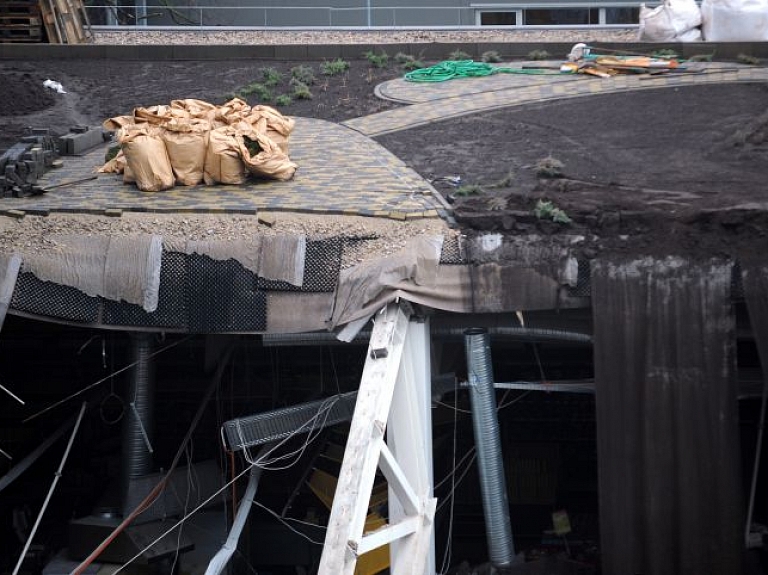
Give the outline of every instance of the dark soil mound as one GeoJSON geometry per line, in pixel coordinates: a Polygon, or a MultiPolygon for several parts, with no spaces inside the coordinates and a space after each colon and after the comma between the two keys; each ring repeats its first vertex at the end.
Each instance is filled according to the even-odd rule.
{"type": "Polygon", "coordinates": [[[54,92],[46,88],[42,84],[45,78],[41,79],[35,75],[27,72],[6,72],[0,72],[0,84],[2,88],[0,92],[0,116],[13,116],[35,112],[47,109],[55,104],[56,100],[54,92]]]}
{"type": "Polygon", "coordinates": [[[630,92],[566,100],[522,109],[512,108],[454,119],[381,137],[379,141],[427,178],[435,179],[435,186],[454,201],[458,221],[466,228],[502,231],[515,234],[575,235],[599,239],[598,249],[614,249],[656,253],[695,252],[731,254],[766,243],[765,212],[752,207],[763,201],[768,163],[764,142],[766,84],[723,84],[630,92]],[[558,177],[542,177],[537,168],[542,159],[551,157],[563,164],[558,177]],[[451,187],[449,177],[459,177],[465,188],[451,187]],[[562,210],[568,221],[554,219],[554,209],[562,210]],[[549,210],[536,211],[540,201],[549,202],[549,210]],[[734,134],[741,133],[741,145],[733,144],[734,134]]]}

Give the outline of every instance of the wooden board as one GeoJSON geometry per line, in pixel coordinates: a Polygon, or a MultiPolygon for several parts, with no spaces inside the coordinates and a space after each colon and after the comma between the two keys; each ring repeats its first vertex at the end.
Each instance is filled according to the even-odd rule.
{"type": "Polygon", "coordinates": [[[39,0],[39,5],[46,31],[48,35],[49,43],[55,43],[78,44],[92,41],[92,35],[82,0],[39,0]]]}

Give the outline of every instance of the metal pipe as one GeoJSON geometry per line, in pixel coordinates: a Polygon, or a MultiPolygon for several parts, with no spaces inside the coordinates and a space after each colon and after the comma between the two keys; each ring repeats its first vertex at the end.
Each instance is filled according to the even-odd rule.
{"type": "MultiPolygon", "coordinates": [[[[593,339],[589,334],[550,329],[522,327],[491,327],[486,329],[491,336],[508,338],[521,341],[532,341],[541,342],[552,341],[591,344],[593,339]]],[[[311,332],[307,333],[285,334],[263,334],[262,339],[263,345],[269,347],[288,346],[346,344],[346,342],[339,341],[336,334],[332,332],[311,332]]],[[[434,339],[464,338],[466,328],[433,328],[430,335],[434,339]]],[[[362,330],[351,340],[356,343],[369,343],[371,330],[362,330]]]]}
{"type": "Polygon", "coordinates": [[[151,445],[153,433],[154,389],[154,362],[151,357],[155,338],[150,334],[141,333],[131,335],[131,362],[135,365],[129,377],[127,396],[131,409],[127,411],[123,423],[123,440],[122,444],[123,454],[122,466],[124,495],[126,495],[132,479],[144,476],[153,471],[153,459],[151,445]]]}
{"type": "Polygon", "coordinates": [[[466,330],[464,334],[473,424],[477,454],[479,476],[490,561],[494,566],[503,568],[513,563],[515,555],[509,512],[509,505],[504,470],[490,351],[490,339],[488,330],[480,328],[466,330]]]}

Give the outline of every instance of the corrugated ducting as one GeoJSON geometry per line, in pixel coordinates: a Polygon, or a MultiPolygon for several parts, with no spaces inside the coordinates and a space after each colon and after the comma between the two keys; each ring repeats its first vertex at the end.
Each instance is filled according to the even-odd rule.
{"type": "Polygon", "coordinates": [[[490,339],[487,329],[471,329],[465,331],[465,342],[474,433],[489,555],[492,564],[499,567],[511,565],[515,556],[509,512],[509,508],[497,412],[490,348],[490,339]]]}

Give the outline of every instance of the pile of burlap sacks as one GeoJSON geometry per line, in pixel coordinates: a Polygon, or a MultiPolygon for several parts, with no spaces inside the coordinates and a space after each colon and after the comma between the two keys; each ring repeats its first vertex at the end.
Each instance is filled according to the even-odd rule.
{"type": "Polygon", "coordinates": [[[260,178],[287,180],[293,177],[297,166],[288,157],[288,138],[296,123],[270,106],[249,106],[243,99],[235,98],[220,106],[196,99],[173,100],[170,104],[136,108],[131,115],[113,117],[103,123],[104,128],[115,133],[120,146],[119,152],[98,171],[106,173],[122,173],[124,182],[133,183],[142,191],[160,191],[170,189],[176,184],[186,186],[222,184],[243,184],[250,175],[260,178]]]}

